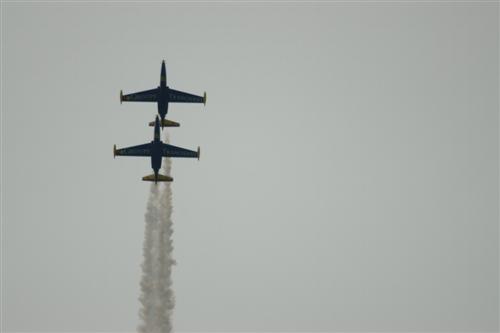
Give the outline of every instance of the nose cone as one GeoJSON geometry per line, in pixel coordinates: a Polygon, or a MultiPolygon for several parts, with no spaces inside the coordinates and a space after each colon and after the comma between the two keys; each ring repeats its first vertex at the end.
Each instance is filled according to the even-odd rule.
{"type": "Polygon", "coordinates": [[[161,84],[166,85],[166,69],[165,62],[163,59],[161,69],[161,84]]]}
{"type": "Polygon", "coordinates": [[[156,116],[155,122],[154,135],[154,139],[156,140],[160,140],[160,122],[158,116],[156,116]]]}
{"type": "Polygon", "coordinates": [[[155,128],[159,128],[160,126],[160,121],[158,116],[156,116],[155,121],[155,128]]]}

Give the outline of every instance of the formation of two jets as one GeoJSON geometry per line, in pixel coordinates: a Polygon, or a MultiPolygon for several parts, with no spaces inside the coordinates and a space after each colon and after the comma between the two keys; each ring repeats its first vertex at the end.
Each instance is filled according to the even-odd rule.
{"type": "Polygon", "coordinates": [[[120,102],[156,102],[160,118],[156,117],[155,121],[148,124],[154,127],[154,138],[150,143],[118,149],[114,144],[113,152],[114,156],[128,156],[151,157],[151,164],[154,174],[143,177],[141,180],[158,182],[167,181],[172,181],[173,177],[159,174],[163,157],[199,158],[200,154],[200,149],[194,151],[163,143],[160,138],[160,127],[177,127],[180,125],[173,121],[165,119],[168,109],[169,103],[206,103],[206,93],[202,96],[198,96],[169,88],[166,84],[166,72],[165,61],[162,62],[160,81],[160,86],[153,89],[125,95],[120,90],[120,102]]]}

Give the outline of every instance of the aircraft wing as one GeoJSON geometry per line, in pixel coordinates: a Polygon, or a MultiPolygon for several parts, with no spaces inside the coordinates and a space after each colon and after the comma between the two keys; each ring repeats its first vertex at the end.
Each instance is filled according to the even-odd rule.
{"type": "Polygon", "coordinates": [[[163,144],[162,152],[162,156],[165,157],[178,157],[195,158],[199,158],[199,154],[200,154],[199,148],[198,147],[198,151],[193,151],[186,149],[167,144],[163,144]]]}
{"type": "Polygon", "coordinates": [[[206,94],[203,95],[205,96],[199,96],[172,89],[169,89],[169,102],[182,103],[204,103],[205,105],[206,99],[206,94]]]}
{"type": "Polygon", "coordinates": [[[146,143],[148,144],[145,144],[134,146],[118,149],[117,150],[115,145],[114,149],[114,155],[117,156],[151,156],[151,154],[150,143],[146,143]]]}
{"type": "Polygon", "coordinates": [[[156,102],[157,100],[157,88],[134,93],[123,95],[121,91],[120,93],[120,102],[124,101],[131,102],[156,102]]]}

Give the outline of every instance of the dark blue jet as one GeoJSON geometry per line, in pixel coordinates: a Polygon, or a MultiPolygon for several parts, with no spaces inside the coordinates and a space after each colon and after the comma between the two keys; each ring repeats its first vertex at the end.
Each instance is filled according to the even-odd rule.
{"type": "MultiPolygon", "coordinates": [[[[153,89],[125,95],[120,90],[120,102],[126,101],[127,102],[156,102],[158,107],[158,113],[161,118],[161,127],[178,127],[180,123],[164,119],[168,111],[168,106],[170,102],[179,103],[206,103],[206,91],[203,97],[179,91],[169,88],[166,84],[166,72],[165,61],[162,61],[160,84],[160,86],[153,89]]],[[[154,127],[154,121],[148,124],[154,127]]]]}
{"type": "Polygon", "coordinates": [[[154,132],[154,140],[146,144],[117,149],[115,144],[113,150],[114,156],[130,156],[151,157],[151,166],[154,171],[154,174],[142,177],[143,181],[165,182],[173,181],[173,178],[169,176],[159,174],[162,162],[162,157],[172,157],[195,158],[200,158],[200,147],[197,151],[193,151],[186,149],[163,143],[160,139],[160,122],[158,116],[156,116],[154,132]]]}

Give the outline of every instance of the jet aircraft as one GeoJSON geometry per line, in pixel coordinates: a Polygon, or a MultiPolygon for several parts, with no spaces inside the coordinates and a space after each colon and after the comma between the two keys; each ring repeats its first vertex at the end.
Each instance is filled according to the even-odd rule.
{"type": "Polygon", "coordinates": [[[142,177],[142,181],[167,182],[173,181],[173,178],[169,176],[159,174],[159,170],[161,167],[162,161],[162,157],[172,157],[195,158],[199,160],[200,154],[200,147],[197,151],[193,151],[186,149],[163,143],[160,139],[160,122],[158,116],[156,116],[154,128],[154,140],[149,143],[119,149],[118,150],[114,144],[113,151],[114,156],[128,156],[151,157],[151,166],[154,172],[154,174],[142,177]]]}
{"type": "MultiPolygon", "coordinates": [[[[168,106],[170,102],[181,103],[203,103],[205,106],[207,97],[206,92],[204,93],[203,97],[172,89],[166,85],[166,72],[165,61],[162,61],[160,81],[160,85],[156,88],[135,93],[123,95],[123,91],[120,91],[120,103],[124,102],[157,102],[158,112],[161,118],[161,127],[178,127],[179,123],[165,119],[165,117],[168,111],[168,106]]],[[[154,126],[154,122],[150,122],[148,126],[154,126]]]]}

